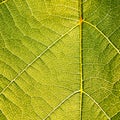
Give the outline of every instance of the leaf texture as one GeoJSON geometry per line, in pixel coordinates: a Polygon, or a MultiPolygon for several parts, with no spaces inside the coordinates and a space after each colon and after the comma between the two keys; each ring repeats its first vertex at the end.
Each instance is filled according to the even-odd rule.
{"type": "Polygon", "coordinates": [[[119,0],[33,0],[0,0],[0,120],[119,120],[120,118],[120,45],[120,4],[119,0]]]}

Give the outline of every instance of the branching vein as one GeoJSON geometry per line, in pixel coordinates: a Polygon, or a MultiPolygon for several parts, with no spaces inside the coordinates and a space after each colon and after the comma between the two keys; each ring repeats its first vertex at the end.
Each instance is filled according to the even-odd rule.
{"type": "Polygon", "coordinates": [[[110,120],[110,118],[106,113],[101,107],[89,94],[84,91],[82,92],[87,96],[97,105],[107,118],[109,120],[110,120]]]}
{"type": "Polygon", "coordinates": [[[2,0],[4,1],[0,2],[0,5],[7,2],[9,0],[2,0]]]}
{"type": "Polygon", "coordinates": [[[76,91],[72,93],[68,96],[61,102],[49,113],[47,115],[43,120],[46,120],[49,116],[50,118],[50,115],[54,113],[57,109],[61,107],[62,103],[63,104],[74,95],[80,92],[80,90],[76,91]]]}
{"type": "Polygon", "coordinates": [[[116,51],[119,55],[120,53],[120,52],[118,48],[110,41],[112,40],[109,40],[109,39],[101,30],[91,23],[87,21],[83,20],[84,23],[86,23],[94,28],[107,40],[116,51]]]}
{"type": "Polygon", "coordinates": [[[18,73],[16,77],[12,80],[11,79],[11,83],[10,81],[9,84],[2,90],[0,94],[2,94],[12,83],[26,71],[30,66],[42,56],[51,48],[55,45],[57,44],[55,43],[57,43],[69,33],[78,26],[78,24],[76,25],[67,31],[67,32],[62,35],[51,44],[40,54],[32,61],[20,72],[18,73]]]}

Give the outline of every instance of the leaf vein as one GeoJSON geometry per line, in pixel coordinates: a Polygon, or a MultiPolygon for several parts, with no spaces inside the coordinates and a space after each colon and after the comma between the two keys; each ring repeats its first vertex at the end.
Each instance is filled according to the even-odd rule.
{"type": "Polygon", "coordinates": [[[84,91],[82,92],[91,99],[100,109],[109,120],[110,120],[110,118],[100,105],[87,93],[84,91]]]}
{"type": "Polygon", "coordinates": [[[18,73],[16,77],[12,80],[11,81],[1,92],[0,94],[2,94],[14,81],[28,69],[32,64],[36,61],[43,55],[51,48],[55,45],[57,44],[55,43],[57,43],[64,37],[74,29],[78,26],[78,24],[76,25],[70,29],[64,34],[57,39],[51,44],[42,52],[33,60],[20,72],[18,73]]]}
{"type": "Polygon", "coordinates": [[[79,91],[81,90],[76,90],[78,91],[75,91],[68,96],[57,105],[53,110],[49,113],[48,114],[43,120],[45,120],[52,114],[59,108],[60,108],[61,104],[62,105],[69,99],[74,95],[81,92],[79,91]]]}
{"type": "Polygon", "coordinates": [[[87,21],[83,20],[83,22],[93,27],[94,28],[106,39],[116,51],[119,55],[120,53],[120,52],[118,48],[110,41],[112,40],[108,40],[110,39],[97,27],[91,23],[87,21]]]}

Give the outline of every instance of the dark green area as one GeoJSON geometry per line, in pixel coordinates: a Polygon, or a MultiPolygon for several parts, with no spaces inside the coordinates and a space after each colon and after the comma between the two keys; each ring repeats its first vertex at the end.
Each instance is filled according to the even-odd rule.
{"type": "Polygon", "coordinates": [[[8,120],[6,118],[3,114],[1,110],[0,111],[0,120],[8,120]]]}
{"type": "Polygon", "coordinates": [[[114,116],[113,116],[111,120],[120,120],[120,112],[119,112],[114,116]]]}

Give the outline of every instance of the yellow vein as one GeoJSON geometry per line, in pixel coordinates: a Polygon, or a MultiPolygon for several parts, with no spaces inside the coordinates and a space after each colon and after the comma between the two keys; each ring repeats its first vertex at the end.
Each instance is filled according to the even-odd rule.
{"type": "Polygon", "coordinates": [[[91,23],[87,21],[83,20],[84,23],[86,23],[94,28],[107,40],[117,52],[119,55],[120,53],[120,52],[118,48],[114,45],[104,33],[94,25],[91,23]]]}
{"type": "Polygon", "coordinates": [[[4,1],[0,2],[0,5],[7,2],[9,0],[2,0],[4,1]]]}
{"type": "Polygon", "coordinates": [[[62,35],[52,43],[40,54],[32,61],[20,72],[18,73],[16,77],[12,80],[11,79],[11,83],[10,81],[9,84],[2,90],[0,94],[2,94],[14,81],[28,69],[31,65],[43,55],[51,48],[55,45],[56,45],[57,41],[58,42],[69,33],[78,26],[78,24],[76,25],[70,29],[65,33],[62,35]]]}
{"type": "Polygon", "coordinates": [[[53,114],[57,109],[61,107],[61,105],[62,105],[69,99],[74,95],[81,92],[80,91],[80,90],[76,91],[75,91],[68,96],[63,100],[61,100],[63,101],[59,103],[51,112],[47,114],[47,116],[43,119],[41,120],[46,120],[47,118],[51,116],[51,114],[53,114]]]}
{"type": "Polygon", "coordinates": [[[83,99],[82,101],[83,97],[83,92],[82,94],[83,88],[83,83],[81,82],[83,82],[82,78],[83,80],[82,75],[83,77],[82,72],[83,72],[82,67],[82,21],[83,23],[82,16],[82,0],[80,0],[79,3],[79,8],[80,10],[79,15],[80,19],[79,22],[80,30],[79,28],[80,32],[80,59],[79,57],[80,61],[80,89],[81,93],[80,98],[80,116],[81,120],[82,120],[82,105],[83,99]]]}
{"type": "Polygon", "coordinates": [[[82,92],[87,96],[97,105],[107,118],[108,119],[110,120],[110,118],[101,107],[89,94],[84,91],[82,92]]]}
{"type": "Polygon", "coordinates": [[[110,120],[110,118],[105,112],[99,104],[92,98],[89,94],[82,90],[83,91],[79,90],[77,90],[75,91],[69,95],[56,106],[52,111],[48,113],[46,117],[41,120],[46,120],[48,118],[59,108],[69,99],[74,95],[78,93],[83,93],[91,99],[100,109],[109,120],[110,120]]]}

